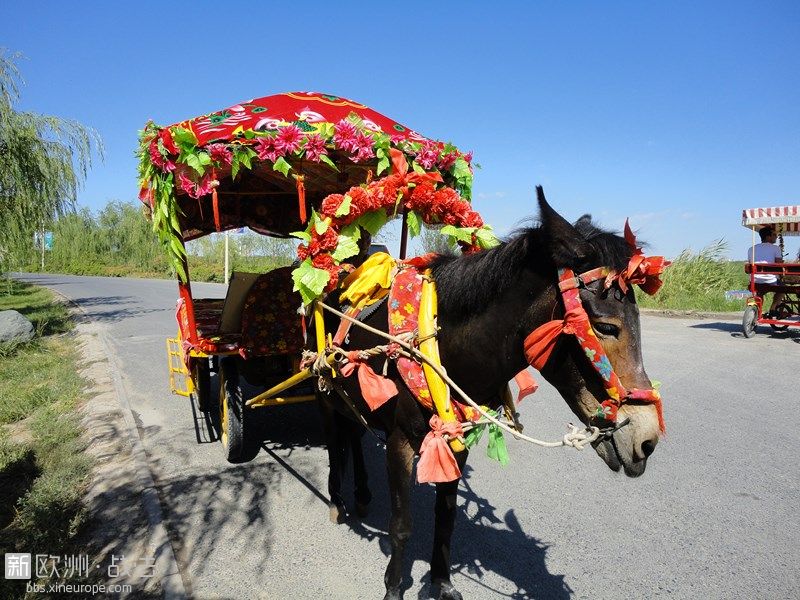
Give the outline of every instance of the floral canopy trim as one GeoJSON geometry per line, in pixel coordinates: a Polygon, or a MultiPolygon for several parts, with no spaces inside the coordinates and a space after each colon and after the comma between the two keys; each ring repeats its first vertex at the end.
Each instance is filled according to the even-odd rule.
{"type": "Polygon", "coordinates": [[[391,218],[403,210],[406,214],[408,229],[412,237],[419,234],[422,222],[429,224],[444,224],[440,231],[468,252],[495,246],[498,242],[489,225],[484,224],[479,214],[453,189],[443,185],[442,176],[437,172],[427,172],[417,165],[411,172],[404,152],[391,148],[391,174],[379,180],[351,188],[344,194],[330,194],[322,202],[320,214],[313,212],[307,230],[293,234],[306,242],[298,246],[298,256],[302,263],[293,273],[294,291],[299,291],[306,304],[323,294],[336,288],[340,274],[344,269],[342,262],[359,253],[359,241],[362,229],[373,235],[391,218]]]}
{"type": "MultiPolygon", "coordinates": [[[[186,282],[185,253],[181,236],[180,210],[176,198],[178,194],[196,198],[206,196],[234,181],[243,169],[267,168],[302,181],[302,175],[295,167],[302,160],[323,164],[335,171],[339,169],[331,157],[332,153],[369,167],[379,176],[391,168],[393,151],[403,155],[414,174],[428,173],[434,178],[427,182],[435,193],[446,186],[463,202],[470,200],[473,176],[470,153],[464,154],[453,145],[431,140],[361,104],[336,96],[307,92],[294,92],[260,98],[166,127],[149,122],[141,132],[138,152],[140,196],[152,208],[153,226],[169,253],[180,279],[186,282]]],[[[354,210],[360,218],[363,213],[381,213],[368,219],[366,230],[375,231],[373,225],[389,217],[385,203],[374,200],[368,208],[356,200],[354,210]]],[[[461,217],[441,231],[455,241],[470,241],[474,232],[461,231],[466,225],[461,217]]],[[[444,211],[428,208],[423,221],[442,224],[444,211]]],[[[419,182],[410,180],[399,188],[404,197],[419,182]]],[[[344,248],[331,257],[335,263],[352,255],[344,248]]],[[[339,206],[339,225],[348,220],[349,213],[339,206]]],[[[319,215],[312,215],[313,226],[321,228],[319,215]]],[[[489,237],[485,228],[478,241],[485,244],[489,237]]],[[[325,272],[332,273],[325,259],[317,258],[317,264],[326,263],[325,272]]],[[[436,199],[454,203],[452,195],[436,199]]],[[[313,291],[320,286],[313,284],[304,286],[313,291]]],[[[396,215],[400,196],[394,198],[396,215]]],[[[465,214],[465,207],[453,205],[465,214]]],[[[347,193],[352,206],[354,196],[347,193]]],[[[420,231],[411,225],[412,234],[420,231]]],[[[363,190],[374,190],[367,184],[363,190]]]]}

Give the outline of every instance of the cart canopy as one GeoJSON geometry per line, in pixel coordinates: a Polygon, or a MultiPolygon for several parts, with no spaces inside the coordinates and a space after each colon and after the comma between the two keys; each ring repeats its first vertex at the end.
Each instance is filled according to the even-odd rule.
{"type": "Polygon", "coordinates": [[[744,209],[742,216],[742,225],[750,229],[759,229],[764,226],[771,225],[782,235],[800,235],[800,206],[796,205],[792,206],[785,206],[744,209]]]}

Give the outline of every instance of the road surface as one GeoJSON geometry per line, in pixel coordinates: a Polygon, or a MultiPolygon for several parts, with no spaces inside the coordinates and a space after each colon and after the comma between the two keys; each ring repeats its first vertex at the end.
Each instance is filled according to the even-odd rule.
{"type": "MultiPolygon", "coordinates": [[[[736,321],[642,317],[645,365],[650,376],[662,382],[668,433],[651,458],[646,474],[635,481],[610,471],[592,451],[545,450],[509,440],[512,463],[504,468],[487,459],[482,448],[473,452],[460,489],[460,512],[453,546],[454,583],[467,598],[797,598],[800,594],[800,519],[800,476],[797,417],[800,382],[800,334],[772,336],[763,328],[753,340],[742,339],[736,321]]],[[[388,550],[388,507],[383,452],[373,437],[364,439],[375,500],[368,519],[332,526],[324,501],[327,461],[313,404],[263,410],[264,444],[259,456],[249,464],[229,465],[185,398],[169,395],[163,339],[175,332],[176,283],[169,281],[25,274],[24,279],[49,287],[77,302],[90,317],[106,327],[157,486],[168,530],[187,591],[193,598],[340,599],[381,598],[388,550]]],[[[432,538],[433,487],[416,485],[413,490],[415,532],[406,554],[411,573],[405,598],[429,598],[427,559],[432,538]]],[[[547,383],[521,409],[526,432],[545,439],[558,439],[572,415],[547,383]]],[[[223,296],[222,285],[194,284],[195,297],[223,296]]]]}

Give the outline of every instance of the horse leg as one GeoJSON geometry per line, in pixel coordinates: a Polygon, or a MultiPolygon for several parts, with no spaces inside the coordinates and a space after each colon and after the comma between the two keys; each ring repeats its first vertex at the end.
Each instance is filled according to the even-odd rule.
{"type": "MultiPolygon", "coordinates": [[[[454,481],[436,484],[435,521],[434,541],[431,562],[431,579],[434,589],[438,586],[439,590],[438,600],[462,600],[462,596],[450,581],[450,547],[452,534],[454,529],[457,506],[457,500],[458,480],[454,481]]],[[[469,452],[465,450],[455,455],[459,469],[463,470],[469,452]]]]}
{"type": "Polygon", "coordinates": [[[343,424],[341,418],[325,399],[321,398],[319,404],[323,418],[323,425],[329,461],[328,487],[329,497],[329,515],[331,522],[338,524],[343,523],[346,517],[345,503],[341,493],[343,475],[347,458],[347,449],[345,443],[346,435],[343,435],[343,424]]]}
{"type": "Polygon", "coordinates": [[[363,448],[362,443],[363,431],[357,424],[352,424],[352,432],[350,437],[351,449],[353,460],[354,484],[355,506],[357,515],[362,518],[368,516],[368,506],[372,499],[372,495],[368,486],[368,475],[364,459],[363,448]]]}
{"type": "Polygon", "coordinates": [[[411,477],[414,453],[404,433],[399,429],[394,429],[387,439],[387,468],[389,483],[391,510],[391,516],[389,529],[392,552],[384,577],[386,589],[384,600],[398,600],[402,598],[403,557],[406,543],[411,534],[412,523],[410,509],[410,491],[411,477]]]}

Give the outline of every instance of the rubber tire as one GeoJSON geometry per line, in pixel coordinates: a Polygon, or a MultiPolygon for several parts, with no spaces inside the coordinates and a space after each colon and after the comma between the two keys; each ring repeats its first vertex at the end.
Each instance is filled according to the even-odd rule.
{"type": "Polygon", "coordinates": [[[742,322],[742,329],[745,338],[752,338],[756,332],[756,322],[758,314],[757,306],[747,306],[745,309],[742,322]]]}
{"type": "Polygon", "coordinates": [[[202,412],[209,412],[212,408],[210,372],[209,362],[207,358],[200,358],[193,361],[191,376],[195,390],[194,394],[197,402],[198,409],[202,412]]]}
{"type": "Polygon", "coordinates": [[[225,357],[220,360],[219,370],[220,408],[220,436],[226,460],[231,463],[236,464],[252,460],[258,450],[257,445],[253,453],[253,444],[250,438],[250,420],[251,410],[245,406],[240,383],[237,363],[235,357],[225,357]],[[227,409],[227,418],[223,418],[223,408],[227,409]]]}
{"type": "MultiPolygon", "coordinates": [[[[783,302],[777,306],[774,311],[779,319],[784,319],[792,316],[791,310],[788,305],[784,302],[783,302]]],[[[789,326],[787,325],[775,325],[771,324],[770,327],[776,332],[784,332],[788,330],[789,326]]]]}

